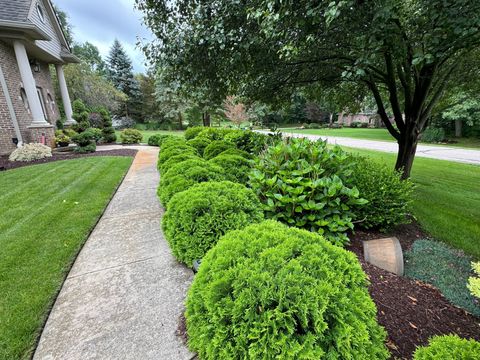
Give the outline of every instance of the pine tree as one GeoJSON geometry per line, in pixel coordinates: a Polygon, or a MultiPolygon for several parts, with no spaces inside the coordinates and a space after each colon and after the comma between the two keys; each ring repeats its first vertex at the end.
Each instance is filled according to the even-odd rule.
{"type": "Polygon", "coordinates": [[[113,44],[108,57],[108,75],[109,79],[117,89],[127,95],[128,99],[124,106],[121,107],[118,115],[131,117],[136,120],[139,116],[138,112],[141,108],[141,94],[139,85],[133,74],[133,68],[131,60],[126,53],[120,42],[116,39],[113,44]]]}

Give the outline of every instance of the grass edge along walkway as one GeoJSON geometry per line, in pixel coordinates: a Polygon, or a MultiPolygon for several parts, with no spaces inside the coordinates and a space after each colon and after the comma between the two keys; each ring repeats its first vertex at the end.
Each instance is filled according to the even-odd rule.
{"type": "Polygon", "coordinates": [[[124,177],[132,161],[131,157],[90,157],[29,166],[0,173],[0,214],[0,249],[0,294],[0,359],[26,359],[30,357],[56,296],[78,253],[124,177]]]}
{"type": "MultiPolygon", "coordinates": [[[[480,213],[480,166],[427,158],[415,157],[411,178],[415,185],[412,212],[424,229],[436,239],[444,242],[457,249],[461,249],[467,254],[480,259],[480,213]]],[[[347,151],[369,157],[375,161],[384,163],[393,168],[395,161],[396,154],[387,153],[370,150],[342,147],[347,151]]]]}

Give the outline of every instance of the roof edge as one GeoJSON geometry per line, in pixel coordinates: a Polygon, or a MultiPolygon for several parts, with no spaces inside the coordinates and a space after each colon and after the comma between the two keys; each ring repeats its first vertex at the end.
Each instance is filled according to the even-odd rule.
{"type": "Polygon", "coordinates": [[[28,22],[18,21],[4,20],[0,20],[0,31],[12,31],[21,32],[25,34],[34,40],[43,40],[47,41],[52,40],[50,36],[45,32],[32,23],[28,22]]]}

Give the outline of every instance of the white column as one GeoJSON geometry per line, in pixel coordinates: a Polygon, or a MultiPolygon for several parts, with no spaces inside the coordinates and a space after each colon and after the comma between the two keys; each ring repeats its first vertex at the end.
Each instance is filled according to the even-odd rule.
{"type": "Polygon", "coordinates": [[[31,126],[38,127],[50,126],[50,124],[46,121],[37,92],[35,80],[33,76],[29,61],[24,44],[21,41],[15,40],[13,44],[18,66],[23,84],[27,97],[33,120],[31,126]]]}
{"type": "Polygon", "coordinates": [[[72,116],[73,114],[70,97],[68,91],[63,69],[63,65],[57,63],[55,66],[61,94],[62,100],[64,106],[64,110],[66,115],[66,120],[65,125],[71,125],[76,123],[72,116]]]}

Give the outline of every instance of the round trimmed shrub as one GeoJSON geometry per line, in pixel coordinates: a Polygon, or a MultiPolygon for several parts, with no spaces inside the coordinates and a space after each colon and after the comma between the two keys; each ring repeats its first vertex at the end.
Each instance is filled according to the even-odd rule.
{"type": "Polygon", "coordinates": [[[50,147],[40,143],[29,143],[31,144],[26,144],[19,148],[17,148],[11,153],[9,157],[9,161],[18,161],[25,162],[43,159],[48,157],[52,157],[52,150],[50,147]]]}
{"type": "Polygon", "coordinates": [[[239,130],[235,130],[225,135],[224,140],[232,143],[239,149],[246,151],[248,153],[252,153],[257,154],[264,150],[267,145],[271,143],[270,139],[268,135],[250,131],[239,130]]]}
{"type": "Polygon", "coordinates": [[[196,184],[209,181],[221,181],[226,180],[223,168],[208,162],[202,159],[191,159],[172,165],[160,179],[160,185],[158,189],[158,195],[163,206],[167,207],[168,203],[172,196],[187,189],[196,184]]]}
{"type": "Polygon", "coordinates": [[[239,183],[244,184],[248,184],[248,176],[252,168],[253,162],[244,158],[243,156],[223,154],[217,156],[209,161],[221,167],[225,170],[225,175],[228,180],[239,183]]]}
{"type": "Polygon", "coordinates": [[[213,141],[205,148],[203,157],[208,160],[213,158],[221,153],[226,150],[234,147],[233,143],[226,142],[222,140],[217,140],[213,141]]]}
{"type": "Polygon", "coordinates": [[[259,201],[251,190],[242,185],[226,181],[221,182],[206,182],[192,186],[188,190],[175,194],[168,205],[168,209],[162,221],[163,230],[175,256],[178,260],[190,266],[194,260],[203,258],[207,251],[214,246],[220,237],[230,230],[240,229],[250,224],[262,221],[263,217],[259,201]]]}
{"type": "Polygon", "coordinates": [[[120,139],[122,144],[137,144],[141,142],[143,138],[143,137],[142,133],[138,130],[134,129],[124,129],[120,134],[120,139]]]}
{"type": "Polygon", "coordinates": [[[366,204],[354,205],[352,210],[355,216],[357,226],[367,229],[373,228],[386,229],[390,228],[396,225],[408,222],[409,206],[412,200],[411,196],[413,189],[413,183],[409,180],[402,180],[400,173],[395,171],[383,164],[377,163],[370,159],[363,157],[356,157],[354,160],[355,164],[352,169],[353,171],[349,180],[359,191],[360,197],[368,201],[366,204]]]}
{"type": "Polygon", "coordinates": [[[170,147],[186,146],[186,142],[183,138],[176,136],[172,136],[170,137],[169,137],[160,142],[160,146],[162,150],[164,150],[170,147]]]}
{"type": "Polygon", "coordinates": [[[207,127],[202,130],[197,136],[197,137],[206,138],[210,140],[211,141],[219,140],[223,140],[225,136],[229,133],[233,131],[233,130],[222,128],[217,128],[207,127]]]}
{"type": "Polygon", "coordinates": [[[155,135],[151,135],[148,139],[148,145],[151,146],[159,146],[158,141],[159,143],[160,137],[163,135],[159,134],[153,134],[155,135]]]}
{"type": "Polygon", "coordinates": [[[158,138],[157,144],[161,149],[163,145],[167,140],[177,137],[173,135],[160,135],[158,138]]]}
{"type": "Polygon", "coordinates": [[[205,148],[212,142],[209,139],[205,138],[195,138],[187,141],[187,145],[191,146],[197,149],[198,153],[202,156],[203,156],[205,148]]]}
{"type": "Polygon", "coordinates": [[[162,148],[159,154],[157,166],[159,170],[160,169],[164,163],[172,157],[174,156],[186,154],[197,155],[197,154],[196,150],[192,147],[185,145],[180,145],[176,146],[162,147],[162,148]]]}
{"type": "Polygon", "coordinates": [[[228,232],[204,257],[198,272],[188,293],[186,315],[189,346],[203,359],[387,359],[389,354],[384,345],[386,333],[376,320],[376,308],[367,290],[367,280],[358,260],[354,254],[324,240],[322,236],[305,230],[290,228],[275,221],[266,221],[240,230],[228,232]]]}
{"type": "Polygon", "coordinates": [[[186,140],[190,140],[196,138],[200,132],[201,133],[204,129],[205,131],[205,127],[201,126],[196,126],[194,127],[190,127],[185,130],[184,136],[186,140]]]}
{"type": "Polygon", "coordinates": [[[480,343],[472,339],[469,340],[460,338],[456,335],[448,335],[444,336],[436,336],[431,338],[428,347],[419,347],[415,352],[413,358],[415,360],[442,360],[446,359],[467,360],[480,359],[480,343]]]}
{"type": "Polygon", "coordinates": [[[196,159],[201,160],[201,158],[197,155],[189,151],[185,151],[180,154],[173,156],[172,156],[165,161],[162,165],[159,165],[159,170],[161,174],[163,174],[167,172],[171,167],[177,163],[179,163],[187,160],[196,159]]]}
{"type": "Polygon", "coordinates": [[[254,157],[247,152],[236,148],[230,148],[222,152],[218,155],[216,156],[223,155],[235,155],[244,157],[246,159],[251,159],[254,157]]]}

